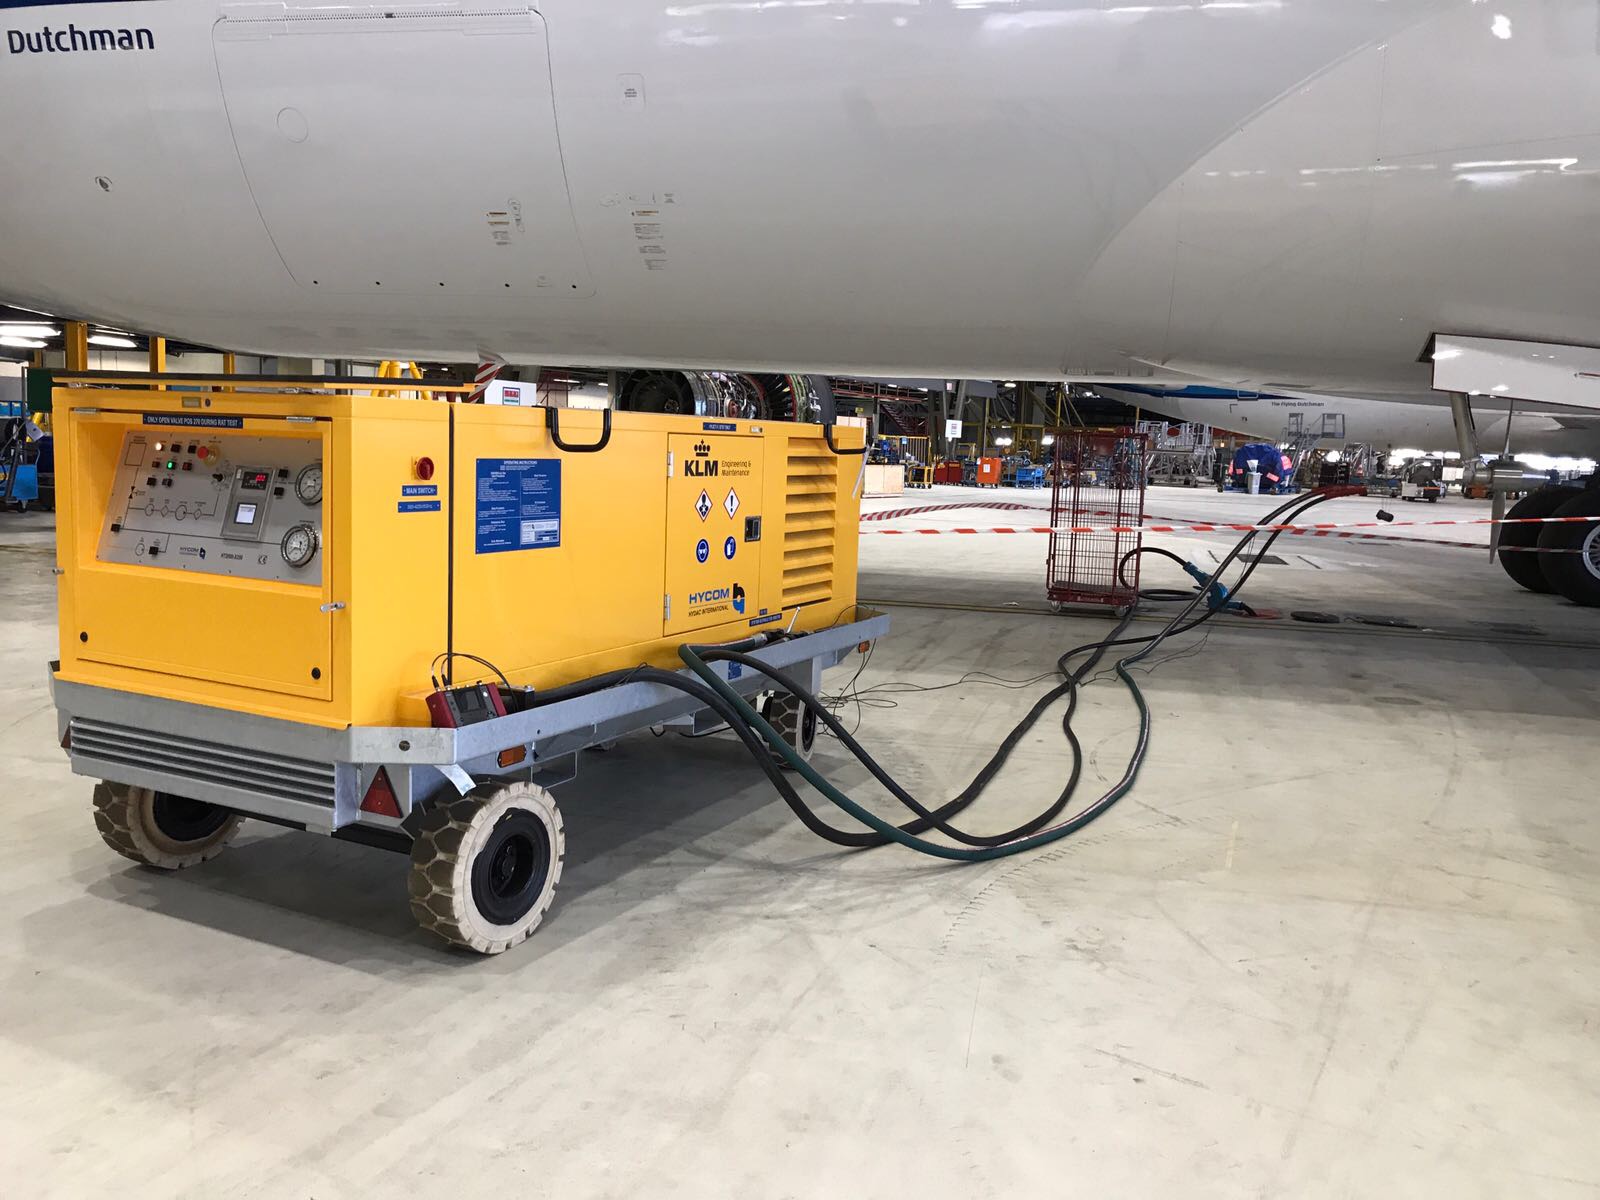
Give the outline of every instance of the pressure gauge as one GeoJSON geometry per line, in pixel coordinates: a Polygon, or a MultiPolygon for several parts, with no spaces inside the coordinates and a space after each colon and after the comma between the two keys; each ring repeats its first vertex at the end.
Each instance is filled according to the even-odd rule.
{"type": "Polygon", "coordinates": [[[300,471],[296,479],[295,488],[296,496],[304,505],[313,506],[320,503],[323,489],[322,464],[318,462],[307,466],[300,471]]]}
{"type": "Polygon", "coordinates": [[[308,524],[299,524],[289,529],[282,540],[281,550],[284,560],[291,568],[300,569],[308,565],[316,555],[318,548],[318,536],[316,530],[308,524]]]}

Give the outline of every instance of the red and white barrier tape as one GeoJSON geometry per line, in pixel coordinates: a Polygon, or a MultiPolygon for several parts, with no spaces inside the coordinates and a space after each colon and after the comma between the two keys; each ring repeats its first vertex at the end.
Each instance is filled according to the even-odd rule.
{"type": "Polygon", "coordinates": [[[1322,523],[1308,525],[1278,524],[1219,523],[1083,526],[1042,526],[1022,528],[879,530],[867,530],[862,532],[883,534],[996,533],[1049,533],[1094,534],[1256,532],[1278,532],[1320,534],[1346,530],[1462,526],[1581,524],[1596,523],[1600,517],[1590,516],[1567,517],[1443,520],[1439,521],[1322,523]]]}
{"type": "Polygon", "coordinates": [[[923,536],[928,535],[1026,534],[1127,535],[1146,533],[1182,533],[1275,532],[1325,538],[1400,541],[1416,544],[1482,550],[1487,548],[1487,543],[1468,542],[1361,532],[1374,529],[1466,526],[1577,524],[1595,523],[1596,517],[1551,517],[1495,520],[1491,518],[1429,521],[1251,525],[1242,523],[1211,523],[1146,525],[995,527],[984,528],[964,527],[909,529],[861,529],[861,534],[923,536]]]}

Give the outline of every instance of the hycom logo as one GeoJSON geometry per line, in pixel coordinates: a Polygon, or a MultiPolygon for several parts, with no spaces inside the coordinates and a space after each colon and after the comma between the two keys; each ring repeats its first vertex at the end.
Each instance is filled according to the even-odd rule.
{"type": "Polygon", "coordinates": [[[66,29],[56,29],[46,26],[35,33],[9,29],[6,36],[9,54],[29,54],[153,50],[155,46],[154,32],[148,28],[102,28],[84,29],[70,22],[66,29]]]}
{"type": "Polygon", "coordinates": [[[710,460],[711,446],[703,441],[699,441],[694,447],[695,458],[685,463],[685,472],[687,476],[702,477],[715,477],[718,473],[718,462],[710,460]]]}
{"type": "Polygon", "coordinates": [[[735,612],[741,615],[745,613],[746,609],[746,592],[742,587],[736,584],[732,590],[732,604],[735,612]]]}
{"type": "Polygon", "coordinates": [[[691,593],[688,600],[691,605],[698,605],[728,601],[732,595],[730,589],[726,587],[691,593]]]}

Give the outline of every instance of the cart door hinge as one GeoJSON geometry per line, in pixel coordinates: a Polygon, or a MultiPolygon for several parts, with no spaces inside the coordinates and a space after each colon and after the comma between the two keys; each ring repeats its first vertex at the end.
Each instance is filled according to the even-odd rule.
{"type": "Polygon", "coordinates": [[[672,615],[671,608],[671,594],[664,594],[664,620],[670,620],[672,615]]]}
{"type": "Polygon", "coordinates": [[[674,478],[674,453],[668,450],[667,457],[667,470],[666,474],[668,479],[674,478]]]}
{"type": "Polygon", "coordinates": [[[345,602],[338,601],[321,604],[318,610],[323,613],[331,613],[345,610],[347,606],[345,602]]]}

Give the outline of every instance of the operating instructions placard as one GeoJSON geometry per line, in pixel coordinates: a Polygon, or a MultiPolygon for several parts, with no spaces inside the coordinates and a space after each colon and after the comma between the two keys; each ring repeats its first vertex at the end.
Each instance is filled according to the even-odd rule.
{"type": "Polygon", "coordinates": [[[476,459],[475,542],[477,554],[560,547],[561,541],[561,461],[557,459],[482,459],[476,459]]]}

